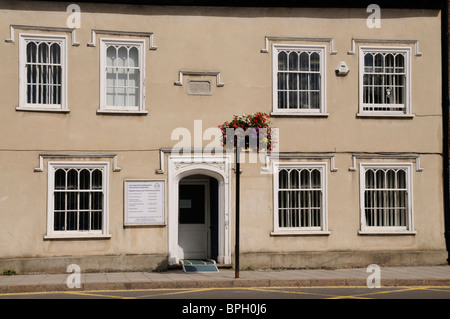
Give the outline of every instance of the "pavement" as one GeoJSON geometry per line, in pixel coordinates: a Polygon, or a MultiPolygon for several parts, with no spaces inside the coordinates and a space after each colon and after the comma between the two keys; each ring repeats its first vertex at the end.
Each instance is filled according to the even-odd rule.
{"type": "Polygon", "coordinates": [[[70,291],[77,290],[82,291],[105,290],[153,289],[168,288],[197,288],[250,287],[327,287],[344,286],[365,287],[377,285],[384,287],[425,286],[445,286],[450,287],[450,266],[423,266],[419,267],[384,267],[376,268],[321,269],[277,270],[250,270],[240,271],[237,278],[234,269],[219,269],[219,272],[195,273],[185,273],[180,268],[161,272],[117,272],[46,274],[29,274],[6,276],[0,276],[0,293],[50,292],[57,291],[70,291]]]}

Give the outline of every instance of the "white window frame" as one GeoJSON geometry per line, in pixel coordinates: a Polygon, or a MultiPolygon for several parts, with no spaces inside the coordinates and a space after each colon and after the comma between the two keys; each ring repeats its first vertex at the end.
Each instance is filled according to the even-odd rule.
{"type": "MultiPolygon", "coordinates": [[[[374,46],[359,46],[359,107],[358,116],[363,117],[413,117],[412,111],[411,86],[411,47],[396,47],[374,46]],[[379,53],[383,54],[394,53],[401,53],[405,55],[405,96],[404,111],[390,111],[374,110],[372,111],[364,110],[364,107],[373,106],[382,108],[383,104],[364,104],[364,94],[363,83],[365,71],[365,64],[364,57],[365,53],[379,53]]],[[[384,104],[389,106],[391,104],[384,104]]]]}
{"type": "Polygon", "coordinates": [[[271,235],[275,236],[280,235],[329,235],[328,228],[328,213],[327,196],[328,182],[327,184],[328,164],[324,162],[315,163],[311,162],[291,162],[287,163],[275,162],[273,164],[273,217],[274,229],[271,235]],[[284,169],[293,169],[304,170],[302,169],[319,170],[321,173],[321,190],[322,194],[321,203],[321,212],[320,216],[321,220],[321,225],[318,227],[279,227],[279,220],[278,194],[279,190],[279,172],[284,169]]]}
{"type": "Polygon", "coordinates": [[[114,113],[137,114],[145,114],[149,113],[145,109],[145,44],[145,40],[102,38],[100,41],[100,104],[98,113],[114,113]],[[139,69],[140,73],[139,86],[139,94],[138,101],[139,105],[136,107],[132,107],[108,106],[107,103],[106,92],[107,94],[106,85],[106,58],[107,60],[106,52],[109,45],[118,45],[133,46],[138,48],[139,58],[139,69]]]}
{"type": "Polygon", "coordinates": [[[48,162],[48,187],[47,210],[47,233],[44,239],[73,238],[110,238],[109,229],[109,162],[48,162]],[[79,230],[69,231],[54,231],[54,213],[55,173],[59,168],[66,169],[72,169],[70,168],[79,169],[100,169],[102,172],[103,209],[102,224],[102,229],[98,230],[78,231],[79,230]]]}
{"type": "Polygon", "coordinates": [[[413,200],[413,163],[360,163],[360,226],[361,228],[359,233],[363,235],[366,234],[408,234],[406,235],[415,234],[414,227],[413,200]],[[406,215],[406,226],[367,226],[365,212],[365,174],[367,170],[371,170],[373,169],[377,170],[381,169],[386,170],[390,169],[397,170],[406,170],[406,189],[408,197],[406,201],[407,205],[408,205],[406,215]]]}
{"type": "Polygon", "coordinates": [[[326,112],[326,46],[322,45],[296,45],[276,44],[272,44],[272,95],[273,99],[272,104],[272,115],[282,115],[305,116],[329,116],[326,112]],[[319,84],[320,82],[320,101],[318,109],[284,109],[278,108],[278,53],[285,50],[296,51],[318,52],[320,57],[319,84]]]}
{"type": "Polygon", "coordinates": [[[43,111],[47,112],[51,111],[60,112],[70,112],[67,103],[67,64],[67,36],[48,35],[36,34],[19,34],[19,105],[15,110],[32,111],[43,111]],[[27,43],[29,41],[46,41],[58,43],[61,49],[61,55],[60,59],[61,67],[61,104],[45,104],[27,103],[27,43]]]}

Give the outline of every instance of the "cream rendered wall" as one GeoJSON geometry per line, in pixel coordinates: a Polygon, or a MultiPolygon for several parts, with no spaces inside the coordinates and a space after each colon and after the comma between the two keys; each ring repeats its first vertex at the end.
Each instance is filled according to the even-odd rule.
{"type": "MultiPolygon", "coordinates": [[[[442,134],[440,40],[440,12],[431,10],[382,10],[382,28],[370,30],[365,23],[368,16],[364,9],[335,9],[166,7],[81,4],[81,28],[75,31],[80,47],[72,46],[69,32],[68,37],[68,114],[61,114],[15,111],[18,104],[18,33],[52,33],[16,29],[14,43],[0,42],[1,98],[0,157],[3,168],[0,173],[1,257],[40,257],[74,255],[167,254],[167,231],[165,227],[123,228],[123,180],[128,179],[167,179],[167,174],[159,175],[154,172],[159,166],[159,149],[173,146],[177,141],[170,140],[174,128],[184,127],[194,132],[194,120],[202,120],[203,129],[214,127],[232,118],[234,114],[261,112],[271,113],[272,107],[272,53],[262,53],[265,36],[332,38],[337,55],[330,55],[330,42],[278,42],[326,45],[326,92],[328,117],[273,117],[273,126],[280,128],[280,152],[334,153],[338,172],[328,172],[328,212],[329,236],[269,236],[273,228],[272,175],[260,175],[261,164],[244,164],[241,182],[242,197],[241,248],[244,253],[318,251],[410,250],[445,251],[443,222],[442,173],[442,134]],[[110,231],[112,238],[108,240],[43,240],[46,230],[47,172],[34,173],[40,153],[117,153],[121,172],[110,172],[110,231]],[[415,236],[359,236],[359,172],[350,172],[352,153],[381,152],[420,153],[423,172],[413,172],[415,236]],[[413,44],[391,44],[411,47],[413,119],[358,118],[358,43],[355,55],[349,55],[352,38],[418,40],[422,56],[416,57],[413,44]],[[138,37],[146,40],[146,116],[98,115],[99,101],[99,38],[121,38],[114,35],[97,35],[97,47],[88,47],[93,29],[153,32],[157,50],[148,50],[148,38],[138,37]],[[216,78],[206,77],[213,82],[213,96],[191,96],[186,94],[186,84],[175,86],[179,70],[220,71],[225,87],[216,87],[216,78]],[[345,61],[351,72],[345,77],[337,77],[334,72],[340,61],[345,61]]],[[[0,1],[0,29],[5,38],[9,37],[9,25],[66,27],[67,14],[65,4],[0,1]]],[[[231,201],[234,210],[234,197],[231,201]]]]}

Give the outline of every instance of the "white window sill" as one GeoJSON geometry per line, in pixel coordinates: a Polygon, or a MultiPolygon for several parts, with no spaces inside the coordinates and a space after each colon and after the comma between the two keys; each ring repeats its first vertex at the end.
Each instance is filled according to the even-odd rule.
{"type": "Polygon", "coordinates": [[[61,113],[69,113],[70,111],[70,109],[66,108],[54,108],[36,107],[16,107],[16,111],[35,112],[42,112],[61,113]]]}
{"type": "Polygon", "coordinates": [[[415,115],[413,114],[399,114],[379,113],[374,113],[367,112],[363,113],[357,113],[357,117],[364,118],[400,118],[411,119],[415,117],[415,115]]]}
{"type": "Polygon", "coordinates": [[[44,240],[56,240],[60,239],[63,240],[82,239],[109,239],[113,236],[110,235],[106,235],[100,234],[101,235],[91,234],[84,234],[86,235],[80,234],[66,234],[64,235],[44,235],[44,240]]]}
{"type": "Polygon", "coordinates": [[[414,231],[382,231],[384,230],[376,231],[374,230],[370,231],[364,230],[366,231],[359,231],[358,234],[361,235],[416,235],[416,232],[414,231]]]}
{"type": "Polygon", "coordinates": [[[99,109],[98,111],[97,109],[97,114],[107,114],[116,115],[114,114],[121,115],[147,115],[148,113],[148,111],[144,110],[141,111],[137,110],[119,110],[103,109],[99,109]]]}
{"type": "Polygon", "coordinates": [[[297,117],[303,117],[301,116],[308,117],[328,117],[329,115],[329,113],[312,112],[297,112],[299,111],[291,112],[275,111],[270,113],[270,115],[275,117],[278,116],[297,117]]]}
{"type": "Polygon", "coordinates": [[[271,232],[270,236],[327,236],[331,234],[331,232],[327,231],[274,231],[276,232],[271,232]]]}

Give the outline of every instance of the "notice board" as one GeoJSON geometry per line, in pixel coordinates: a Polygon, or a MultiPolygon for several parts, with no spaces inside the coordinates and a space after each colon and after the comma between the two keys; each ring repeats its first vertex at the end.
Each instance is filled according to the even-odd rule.
{"type": "Polygon", "coordinates": [[[126,180],[124,184],[124,195],[125,205],[124,222],[125,226],[154,225],[165,225],[165,181],[161,180],[126,180]]]}

